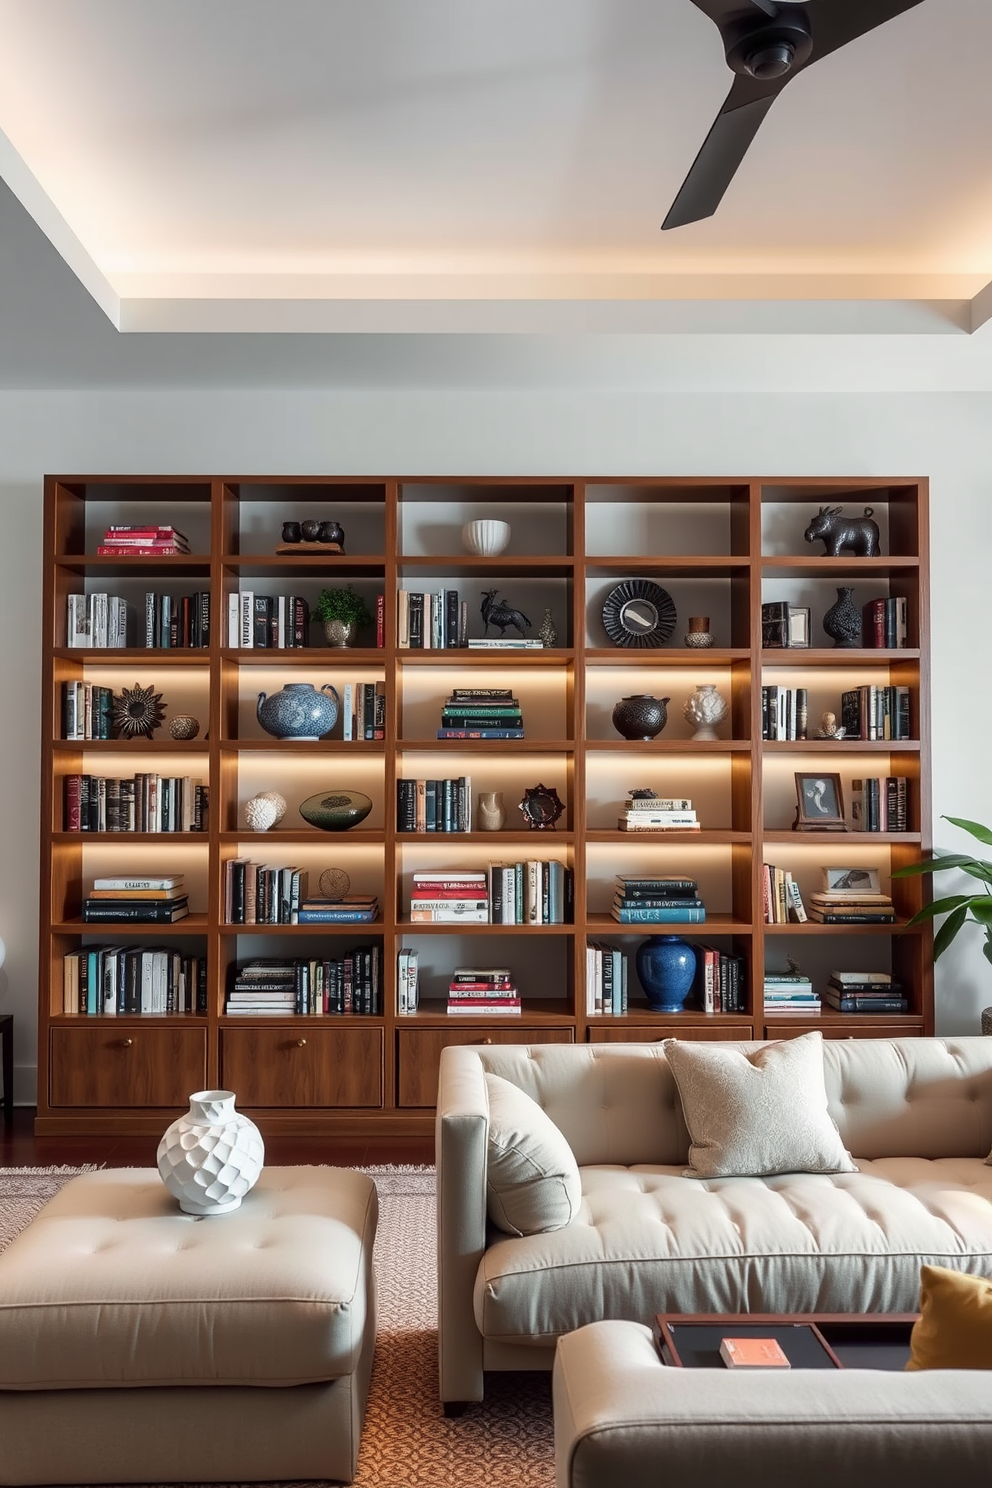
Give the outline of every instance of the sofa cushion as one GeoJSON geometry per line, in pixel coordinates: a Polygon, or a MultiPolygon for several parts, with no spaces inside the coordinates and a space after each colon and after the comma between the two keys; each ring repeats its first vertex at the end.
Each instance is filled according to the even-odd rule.
{"type": "Polygon", "coordinates": [[[559,1230],[571,1222],[581,1201],[581,1181],[575,1157],[563,1135],[535,1100],[510,1082],[491,1073],[485,1076],[489,1106],[489,1125],[487,1167],[487,1207],[490,1220],[498,1229],[515,1236],[530,1235],[559,1230]]]}
{"type": "Polygon", "coordinates": [[[912,1330],[909,1370],[944,1369],[992,1369],[992,1282],[987,1277],[971,1276],[943,1267],[924,1265],[921,1269],[920,1317],[912,1330]]]}
{"type": "Polygon", "coordinates": [[[554,1235],[496,1239],[483,1254],[476,1276],[474,1307],[477,1326],[488,1339],[543,1345],[597,1317],[649,1321],[658,1311],[917,1312],[921,1260],[986,1275],[992,1270],[992,1170],[976,1157],[934,1160],[898,1158],[864,1162],[859,1173],[781,1175],[773,1178],[687,1179],[678,1167],[582,1167],[583,1200],[573,1223],[554,1235]]]}
{"type": "Polygon", "coordinates": [[[671,1039],[664,1040],[665,1053],[677,1084],[690,1139],[688,1176],[704,1178],[741,1175],[762,1176],[796,1172],[844,1172],[857,1171],[828,1112],[822,1060],[822,1036],[818,1031],[767,1044],[750,1051],[671,1039]]]}

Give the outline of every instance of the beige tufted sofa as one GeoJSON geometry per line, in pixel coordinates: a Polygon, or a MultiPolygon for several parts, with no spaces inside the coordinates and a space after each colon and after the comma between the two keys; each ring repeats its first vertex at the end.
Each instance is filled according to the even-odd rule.
{"type": "Polygon", "coordinates": [[[661,1045],[580,1045],[451,1047],[442,1055],[437,1118],[440,1393],[444,1403],[483,1399],[484,1370],[551,1369],[557,1338],[600,1318],[649,1323],[657,1311],[911,1312],[917,1309],[922,1260],[984,1274],[992,1273],[992,1168],[984,1162],[992,1147],[992,1040],[980,1036],[951,1039],[825,1040],[823,1054],[829,1109],[860,1172],[701,1180],[683,1177],[689,1142],[674,1081],[661,1045]],[[583,1199],[579,1214],[564,1230],[515,1238],[489,1228],[486,1217],[487,1071],[512,1081],[538,1101],[570,1143],[581,1170],[583,1199]]]}

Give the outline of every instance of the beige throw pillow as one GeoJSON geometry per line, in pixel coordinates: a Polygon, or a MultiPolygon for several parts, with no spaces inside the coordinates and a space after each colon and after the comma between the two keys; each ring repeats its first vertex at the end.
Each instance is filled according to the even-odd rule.
{"type": "Polygon", "coordinates": [[[488,1072],[485,1076],[489,1103],[487,1206],[490,1221],[504,1232],[515,1235],[529,1235],[562,1229],[574,1218],[581,1200],[581,1182],[577,1162],[565,1137],[536,1101],[511,1082],[488,1072]]]}
{"type": "Polygon", "coordinates": [[[822,1059],[822,1034],[813,1032],[787,1040],[766,1044],[748,1054],[736,1049],[673,1039],[664,1040],[665,1053],[678,1088],[691,1143],[687,1176],[703,1178],[731,1176],[765,1176],[793,1172],[852,1172],[857,1170],[828,1111],[822,1059]]]}

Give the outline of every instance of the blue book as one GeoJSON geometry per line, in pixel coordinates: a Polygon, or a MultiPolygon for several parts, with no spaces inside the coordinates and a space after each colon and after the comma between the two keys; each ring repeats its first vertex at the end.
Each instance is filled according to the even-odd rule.
{"type": "Polygon", "coordinates": [[[303,924],[332,923],[370,923],[375,921],[377,914],[377,910],[308,910],[300,909],[298,923],[303,924]]]}
{"type": "Polygon", "coordinates": [[[622,924],[645,924],[665,922],[682,923],[703,923],[707,914],[704,906],[688,906],[684,908],[661,909],[619,908],[613,907],[611,911],[612,917],[622,924]]]}
{"type": "Polygon", "coordinates": [[[438,728],[436,735],[437,739],[495,739],[500,740],[521,739],[525,737],[524,728],[484,728],[480,729],[462,728],[438,728]]]}

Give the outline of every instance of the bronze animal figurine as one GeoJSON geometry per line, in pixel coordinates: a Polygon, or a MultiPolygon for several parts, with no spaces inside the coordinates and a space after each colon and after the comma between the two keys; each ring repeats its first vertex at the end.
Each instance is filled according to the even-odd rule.
{"type": "Polygon", "coordinates": [[[820,506],[819,514],[812,519],[804,534],[806,542],[825,541],[825,556],[839,557],[843,549],[849,549],[856,557],[875,557],[880,555],[880,535],[878,525],[872,520],[873,508],[865,507],[863,517],[843,517],[841,507],[820,506]]]}
{"type": "Polygon", "coordinates": [[[490,623],[498,629],[501,636],[505,636],[507,626],[513,626],[523,637],[532,624],[521,611],[509,607],[503,602],[497,601],[497,589],[491,589],[483,592],[481,607],[481,614],[484,625],[484,635],[488,636],[490,623]]]}

